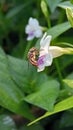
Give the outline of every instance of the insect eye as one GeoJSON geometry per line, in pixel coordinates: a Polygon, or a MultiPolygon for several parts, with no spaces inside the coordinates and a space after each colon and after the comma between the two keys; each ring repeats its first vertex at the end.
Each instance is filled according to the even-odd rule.
{"type": "Polygon", "coordinates": [[[36,55],[36,60],[38,60],[38,55],[36,55]]]}

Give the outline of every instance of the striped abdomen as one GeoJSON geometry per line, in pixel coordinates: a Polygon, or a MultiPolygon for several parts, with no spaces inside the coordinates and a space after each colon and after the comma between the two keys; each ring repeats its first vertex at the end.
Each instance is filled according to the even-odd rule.
{"type": "Polygon", "coordinates": [[[28,59],[31,64],[35,66],[37,66],[37,57],[39,53],[37,49],[34,47],[30,49],[28,53],[28,59]]]}

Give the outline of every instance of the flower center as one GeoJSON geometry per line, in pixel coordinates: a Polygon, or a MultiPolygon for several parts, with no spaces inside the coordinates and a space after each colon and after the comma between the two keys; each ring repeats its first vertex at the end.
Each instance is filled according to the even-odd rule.
{"type": "Polygon", "coordinates": [[[34,31],[30,31],[32,32],[29,32],[29,36],[33,36],[34,35],[34,31]]]}
{"type": "Polygon", "coordinates": [[[44,55],[40,57],[39,57],[37,62],[38,66],[45,64],[44,63],[45,55],[44,55]]]}

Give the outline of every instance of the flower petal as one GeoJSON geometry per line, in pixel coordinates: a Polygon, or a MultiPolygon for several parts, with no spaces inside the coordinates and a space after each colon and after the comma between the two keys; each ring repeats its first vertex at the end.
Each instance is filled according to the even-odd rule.
{"type": "Polygon", "coordinates": [[[29,25],[28,24],[25,28],[25,33],[28,34],[29,33],[31,29],[29,25]]]}
{"type": "Polygon", "coordinates": [[[39,57],[37,63],[38,61],[37,65],[38,63],[38,66],[40,66],[44,65],[45,61],[45,55],[43,55],[39,57]]]}
{"type": "Polygon", "coordinates": [[[36,36],[32,35],[28,35],[27,40],[29,41],[31,40],[36,36]]]}
{"type": "Polygon", "coordinates": [[[40,42],[40,49],[44,49],[43,48],[47,50],[49,48],[50,42],[52,38],[52,36],[50,35],[47,36],[47,33],[45,33],[42,38],[40,42]]]}
{"type": "Polygon", "coordinates": [[[45,33],[42,38],[40,42],[40,48],[39,57],[43,55],[48,54],[50,42],[52,37],[51,35],[47,35],[47,33],[45,33]]]}
{"type": "Polygon", "coordinates": [[[45,58],[45,64],[43,65],[47,66],[50,66],[52,64],[53,58],[51,53],[48,53],[45,58]]]}
{"type": "Polygon", "coordinates": [[[39,26],[39,23],[37,19],[31,17],[29,20],[29,22],[28,22],[30,26],[36,27],[39,26]]]}
{"type": "Polygon", "coordinates": [[[38,38],[42,36],[42,30],[37,19],[31,17],[29,20],[28,24],[25,28],[26,35],[27,33],[28,35],[28,36],[27,40],[31,40],[35,37],[38,38]]]}
{"type": "Polygon", "coordinates": [[[38,38],[42,36],[42,30],[41,29],[37,29],[35,32],[35,36],[38,38]]]}
{"type": "Polygon", "coordinates": [[[43,71],[45,68],[44,64],[45,66],[45,55],[44,55],[40,57],[39,58],[37,62],[38,66],[38,72],[43,71]]]}
{"type": "Polygon", "coordinates": [[[38,70],[37,71],[39,72],[44,70],[46,66],[50,66],[52,64],[53,58],[51,54],[49,53],[45,55],[44,55],[40,57],[39,56],[38,63],[38,70]]]}
{"type": "Polygon", "coordinates": [[[39,66],[37,70],[37,72],[40,72],[44,70],[45,68],[45,66],[39,66]]]}
{"type": "Polygon", "coordinates": [[[45,36],[46,38],[47,33],[45,33],[40,41],[40,46],[42,46],[44,42],[45,36]]]}

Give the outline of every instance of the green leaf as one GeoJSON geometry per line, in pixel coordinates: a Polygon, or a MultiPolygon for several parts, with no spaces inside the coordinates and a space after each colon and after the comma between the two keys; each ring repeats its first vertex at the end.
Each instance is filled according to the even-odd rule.
{"type": "Polygon", "coordinates": [[[73,5],[73,0],[71,0],[70,1],[73,5]]]}
{"type": "Polygon", "coordinates": [[[21,10],[22,12],[22,9],[26,6],[24,5],[20,5],[18,6],[13,8],[7,13],[6,18],[8,19],[9,17],[9,19],[13,17],[19,13],[21,10]]]}
{"type": "Polygon", "coordinates": [[[61,119],[59,123],[59,126],[60,128],[73,126],[73,113],[70,109],[70,111],[67,111],[63,113],[61,119]]]}
{"type": "Polygon", "coordinates": [[[18,130],[44,130],[43,126],[42,126],[38,123],[36,124],[35,124],[29,127],[27,126],[23,126],[18,130]]]}
{"type": "MultiPolygon", "coordinates": [[[[30,119],[31,117],[29,113],[29,109],[25,106],[27,106],[24,102],[20,102],[22,101],[24,97],[24,93],[30,93],[35,91],[37,91],[35,90],[39,88],[35,86],[38,85],[38,86],[43,83],[43,78],[45,83],[48,79],[49,78],[45,75],[47,74],[41,73],[39,74],[34,67],[28,69],[28,62],[24,61],[25,60],[20,60],[16,58],[9,56],[6,57],[5,55],[5,58],[7,62],[7,66],[8,69],[5,69],[8,71],[5,73],[7,76],[7,72],[9,77],[10,77],[10,81],[7,85],[6,82],[6,80],[8,81],[6,77],[5,78],[5,79],[3,79],[5,83],[5,86],[8,86],[6,87],[9,91],[9,89],[14,92],[10,93],[11,92],[7,91],[7,93],[6,93],[9,99],[7,103],[5,101],[3,107],[4,107],[19,114],[19,113],[24,116],[24,115],[27,116],[25,115],[29,116],[30,119]],[[12,102],[10,96],[11,94],[15,96],[16,93],[18,95],[17,100],[20,104],[19,105],[15,103],[15,105],[14,103],[15,107],[12,107],[12,102]],[[19,91],[22,95],[22,97],[19,97],[18,92],[19,89],[19,91]],[[12,82],[13,82],[13,85],[9,84],[12,82]],[[20,109],[18,110],[16,110],[16,109],[17,106],[17,109],[20,109]],[[16,90],[17,87],[18,90],[16,90]],[[26,113],[26,114],[23,113],[27,112],[26,113]],[[32,74],[33,72],[33,76],[32,74]]],[[[4,67],[2,71],[3,74],[5,72],[4,67]],[[4,72],[3,71],[4,70],[4,72]]],[[[2,87],[1,90],[2,92],[2,87]]],[[[2,61],[4,61],[3,59],[2,61]]],[[[4,63],[5,67],[6,65],[5,66],[6,62],[5,65],[4,63]]],[[[3,63],[2,65],[3,67],[3,63]]]]}
{"type": "Polygon", "coordinates": [[[58,7],[60,7],[64,9],[69,8],[73,9],[73,4],[72,4],[68,1],[64,1],[66,2],[63,2],[59,4],[58,3],[58,7]]]}
{"type": "Polygon", "coordinates": [[[64,71],[66,67],[67,67],[73,63],[73,56],[69,55],[65,56],[64,58],[64,56],[60,58],[61,60],[60,61],[61,71],[64,71]]]}
{"type": "Polygon", "coordinates": [[[71,108],[73,108],[73,96],[70,97],[60,102],[55,105],[54,111],[50,112],[47,112],[42,116],[38,118],[32,122],[27,125],[31,125],[42,119],[54,114],[62,111],[67,110],[71,108]]]}
{"type": "Polygon", "coordinates": [[[56,101],[57,96],[58,98],[59,90],[59,83],[55,80],[50,80],[52,81],[48,81],[42,84],[43,85],[39,84],[42,86],[39,86],[39,90],[36,92],[27,96],[28,97],[24,98],[24,100],[32,104],[40,107],[46,110],[52,111],[53,110],[53,106],[56,101]]]}
{"type": "Polygon", "coordinates": [[[72,27],[73,27],[73,9],[69,8],[66,8],[66,14],[69,21],[72,27]]]}
{"type": "Polygon", "coordinates": [[[66,47],[69,46],[67,47],[72,47],[73,49],[73,45],[71,43],[63,42],[58,42],[60,43],[56,43],[56,45],[61,45],[66,47]]]}
{"type": "Polygon", "coordinates": [[[47,6],[44,0],[42,0],[41,3],[41,8],[43,13],[46,18],[48,18],[48,11],[47,6]]]}
{"type": "Polygon", "coordinates": [[[41,84],[42,84],[44,78],[44,82],[46,82],[49,78],[46,74],[42,73],[37,73],[37,72],[36,68],[29,64],[29,65],[28,67],[28,62],[24,60],[20,60],[16,58],[9,56],[8,55],[8,60],[9,70],[11,77],[22,91],[25,93],[29,93],[33,92],[40,87],[36,87],[39,86],[41,84]]]}
{"type": "Polygon", "coordinates": [[[10,116],[6,115],[0,115],[0,130],[16,130],[16,127],[14,122],[10,116]]]}
{"type": "Polygon", "coordinates": [[[9,67],[8,59],[6,55],[4,53],[2,49],[0,47],[0,105],[5,108],[11,111],[21,115],[29,119],[33,118],[32,117],[32,115],[30,113],[29,109],[27,105],[24,101],[22,101],[24,97],[24,95],[23,91],[20,90],[18,86],[12,78],[10,74],[9,67]]]}
{"type": "Polygon", "coordinates": [[[52,26],[51,25],[50,21],[50,17],[49,10],[48,10],[46,2],[43,0],[41,2],[41,8],[44,15],[48,24],[48,27],[52,26]]]}
{"type": "MultiPolygon", "coordinates": [[[[59,24],[49,29],[48,29],[47,33],[48,35],[52,35],[52,39],[55,39],[56,38],[71,28],[71,26],[69,22],[64,22],[66,23],[59,24]]],[[[39,48],[40,44],[40,40],[37,41],[35,46],[38,48],[39,48]]]]}
{"type": "Polygon", "coordinates": [[[8,57],[8,65],[10,74],[12,78],[18,86],[23,92],[26,92],[26,88],[28,87],[28,83],[27,79],[28,75],[27,77],[28,73],[27,74],[28,70],[28,63],[26,61],[22,60],[20,60],[16,58],[9,56],[8,57]]]}
{"type": "Polygon", "coordinates": [[[62,81],[67,84],[69,87],[73,88],[73,80],[69,79],[66,79],[62,81]]]}
{"type": "Polygon", "coordinates": [[[67,78],[73,80],[73,72],[67,76],[67,78]]]}
{"type": "Polygon", "coordinates": [[[71,24],[70,26],[69,22],[65,22],[65,23],[60,24],[53,27],[46,32],[50,35],[52,35],[53,40],[54,39],[63,33],[71,28],[71,24]]]}
{"type": "Polygon", "coordinates": [[[61,1],[63,0],[46,0],[47,3],[52,13],[54,12],[57,6],[60,2],[61,1]]]}

